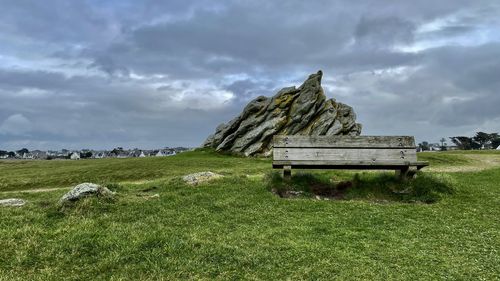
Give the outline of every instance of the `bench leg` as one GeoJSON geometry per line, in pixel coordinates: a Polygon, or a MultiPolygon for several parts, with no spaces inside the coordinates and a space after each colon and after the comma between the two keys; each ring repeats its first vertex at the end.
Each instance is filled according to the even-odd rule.
{"type": "Polygon", "coordinates": [[[414,178],[416,173],[417,173],[417,167],[409,166],[411,167],[407,167],[400,169],[402,170],[396,170],[396,174],[400,179],[405,180],[412,179],[414,178]]]}
{"type": "Polygon", "coordinates": [[[291,179],[291,166],[284,166],[283,169],[283,177],[285,181],[290,181],[291,179]]]}

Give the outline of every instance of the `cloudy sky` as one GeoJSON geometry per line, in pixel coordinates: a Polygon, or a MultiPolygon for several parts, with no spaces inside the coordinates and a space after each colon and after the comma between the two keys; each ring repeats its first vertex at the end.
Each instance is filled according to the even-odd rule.
{"type": "Polygon", "coordinates": [[[324,75],[323,85],[327,95],[352,106],[367,135],[415,135],[418,141],[436,141],[443,137],[472,134],[476,131],[500,132],[500,1],[460,0],[406,1],[332,1],[277,0],[219,1],[202,0],[138,1],[0,0],[0,149],[112,148],[117,146],[149,148],[169,146],[197,146],[220,124],[238,114],[247,102],[259,95],[271,95],[282,87],[299,84],[310,74],[322,68],[324,75]]]}

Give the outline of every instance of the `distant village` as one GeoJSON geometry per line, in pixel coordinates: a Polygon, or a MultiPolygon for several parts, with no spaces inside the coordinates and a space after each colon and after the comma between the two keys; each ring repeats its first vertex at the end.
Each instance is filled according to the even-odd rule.
{"type": "Polygon", "coordinates": [[[29,160],[33,159],[42,160],[67,159],[73,160],[86,159],[118,158],[151,157],[163,157],[172,156],[190,150],[190,148],[180,147],[149,150],[145,150],[136,148],[132,149],[123,149],[122,147],[118,147],[111,150],[92,150],[88,149],[76,150],[71,150],[63,149],[58,151],[52,150],[45,151],[37,150],[30,151],[25,148],[15,151],[6,151],[0,150],[0,159],[22,159],[29,160]]]}
{"type": "MultiPolygon", "coordinates": [[[[92,150],[88,149],[76,150],[71,150],[63,149],[58,151],[50,150],[46,151],[36,150],[30,151],[25,148],[15,151],[8,151],[0,150],[0,160],[5,159],[35,159],[42,160],[65,159],[75,160],[84,159],[118,158],[151,157],[162,157],[171,156],[193,149],[191,148],[179,147],[171,148],[167,147],[162,149],[145,150],[136,148],[132,149],[126,149],[118,147],[111,150],[92,150]]],[[[449,137],[452,143],[447,143],[445,138],[441,138],[439,142],[435,143],[430,143],[426,141],[417,144],[416,148],[416,152],[431,151],[464,150],[500,150],[500,137],[499,133],[491,133],[477,132],[473,137],[463,136],[449,137]]]]}
{"type": "Polygon", "coordinates": [[[418,152],[423,151],[435,151],[458,150],[500,150],[500,137],[499,133],[476,132],[474,136],[471,137],[467,136],[461,136],[449,137],[451,144],[447,143],[445,138],[440,139],[439,143],[431,143],[424,141],[418,144],[417,149],[418,152]]]}

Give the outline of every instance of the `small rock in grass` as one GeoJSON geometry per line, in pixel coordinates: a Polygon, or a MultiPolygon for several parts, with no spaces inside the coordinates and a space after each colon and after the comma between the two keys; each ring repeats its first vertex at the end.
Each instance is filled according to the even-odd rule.
{"type": "Polygon", "coordinates": [[[296,197],[306,194],[302,191],[288,190],[281,191],[275,188],[272,188],[271,191],[273,194],[277,195],[282,198],[289,198],[296,197]]]}
{"type": "Polygon", "coordinates": [[[22,206],[26,204],[26,201],[22,199],[12,198],[8,198],[10,199],[4,199],[0,200],[0,206],[22,206]]]}
{"type": "Polygon", "coordinates": [[[112,197],[115,193],[111,191],[107,188],[96,184],[90,183],[83,183],[76,186],[70,191],[61,197],[58,203],[63,203],[72,201],[76,201],[84,197],[91,196],[103,196],[112,197]]]}
{"type": "Polygon", "coordinates": [[[304,194],[304,192],[302,191],[295,191],[291,190],[286,192],[288,193],[288,194],[292,196],[299,196],[304,194]]]}
{"type": "Polygon", "coordinates": [[[147,199],[153,199],[160,198],[160,195],[158,194],[154,194],[152,195],[144,197],[147,199]]]}
{"type": "Polygon", "coordinates": [[[206,172],[201,172],[187,175],[182,178],[187,184],[193,185],[197,185],[200,183],[208,181],[215,179],[221,178],[224,176],[208,171],[206,172]]]}
{"type": "Polygon", "coordinates": [[[155,199],[160,198],[160,195],[158,194],[137,194],[137,196],[143,198],[147,200],[151,199],[155,199]]]}

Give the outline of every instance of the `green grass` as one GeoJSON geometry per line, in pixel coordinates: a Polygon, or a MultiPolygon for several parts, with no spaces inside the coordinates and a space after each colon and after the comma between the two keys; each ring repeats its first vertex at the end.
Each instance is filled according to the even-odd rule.
{"type": "MultiPolygon", "coordinates": [[[[26,206],[19,208],[0,208],[0,280],[161,280],[184,279],[249,279],[270,280],[295,279],[352,280],[498,280],[500,276],[500,166],[491,166],[480,171],[446,173],[424,172],[422,186],[429,187],[435,182],[453,186],[454,194],[442,193],[439,201],[432,204],[410,203],[403,200],[380,201],[383,185],[394,180],[387,175],[376,173],[360,173],[358,188],[345,200],[283,199],[271,193],[265,175],[270,172],[270,160],[222,156],[209,151],[197,151],[166,158],[54,161],[0,162],[0,198],[19,197],[30,201],[26,206]],[[65,187],[86,181],[108,183],[117,193],[116,200],[86,199],[69,208],[60,209],[55,203],[66,190],[35,193],[22,193],[15,190],[65,187]],[[184,174],[208,170],[224,174],[225,178],[194,187],[188,186],[179,179],[184,174]],[[145,199],[144,195],[159,193],[160,198],[145,199]]],[[[462,166],[475,164],[464,154],[447,152],[419,155],[420,159],[428,159],[432,165],[462,166]]],[[[323,181],[334,179],[334,183],[354,179],[354,173],[343,171],[319,171],[303,177],[323,181]]],[[[495,157],[499,154],[480,154],[485,157],[495,157]]],[[[307,187],[305,179],[301,186],[307,187]]]]}
{"type": "Polygon", "coordinates": [[[432,166],[446,166],[451,165],[455,166],[460,165],[466,165],[471,164],[474,162],[470,159],[463,156],[467,154],[462,151],[451,151],[443,153],[439,152],[425,152],[419,154],[419,160],[424,161],[428,161],[432,163],[432,166]]]}
{"type": "Polygon", "coordinates": [[[175,157],[128,158],[122,159],[113,158],[103,159],[89,159],[74,161],[65,160],[21,161],[0,161],[0,191],[7,191],[33,189],[61,187],[67,187],[84,182],[106,183],[110,182],[137,181],[141,182],[155,180],[167,179],[199,171],[209,170],[226,175],[238,175],[253,174],[267,169],[271,163],[270,159],[246,158],[215,154],[209,150],[200,149],[199,151],[182,153],[175,157]]]}

